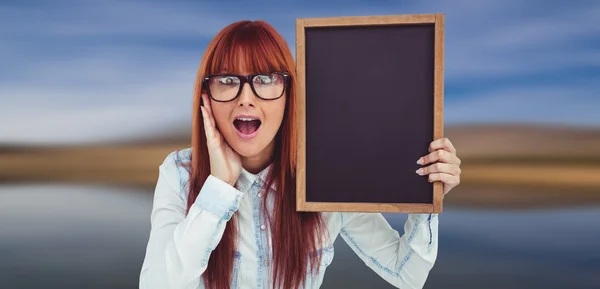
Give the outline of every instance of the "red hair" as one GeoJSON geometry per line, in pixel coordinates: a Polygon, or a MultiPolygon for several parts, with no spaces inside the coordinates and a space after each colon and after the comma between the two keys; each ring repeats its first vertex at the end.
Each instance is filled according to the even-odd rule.
{"type": "MultiPolygon", "coordinates": [[[[200,111],[202,88],[202,80],[205,75],[224,72],[239,73],[243,66],[249,73],[283,71],[288,72],[291,77],[286,95],[286,109],[282,123],[276,136],[272,167],[268,172],[266,189],[276,183],[276,191],[265,190],[265,194],[274,193],[274,208],[272,215],[267,213],[272,235],[273,257],[272,255],[273,285],[285,288],[296,288],[304,284],[305,278],[310,269],[313,273],[319,270],[320,256],[317,252],[318,246],[322,240],[323,220],[320,213],[306,212],[297,212],[295,190],[296,186],[295,172],[297,143],[296,132],[296,74],[294,60],[284,38],[268,23],[261,21],[239,21],[226,27],[215,36],[206,49],[197,74],[194,90],[192,136],[192,150],[189,193],[187,203],[188,211],[196,199],[202,186],[210,174],[210,167],[202,116],[200,111]]],[[[237,234],[235,213],[227,224],[221,240],[209,258],[208,266],[203,275],[206,288],[222,289],[229,288],[231,280],[237,234]]],[[[265,205],[267,198],[263,198],[265,205]]]]}

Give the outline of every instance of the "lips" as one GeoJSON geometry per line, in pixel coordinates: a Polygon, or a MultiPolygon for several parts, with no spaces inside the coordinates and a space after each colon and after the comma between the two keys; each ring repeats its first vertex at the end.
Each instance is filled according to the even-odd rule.
{"type": "Polygon", "coordinates": [[[242,138],[246,138],[253,137],[256,133],[260,127],[262,122],[258,117],[250,115],[239,115],[234,119],[233,123],[238,133],[242,138]]]}

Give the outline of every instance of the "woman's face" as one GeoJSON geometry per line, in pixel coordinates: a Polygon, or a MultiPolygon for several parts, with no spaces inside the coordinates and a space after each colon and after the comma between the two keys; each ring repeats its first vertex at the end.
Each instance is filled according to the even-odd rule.
{"type": "MultiPolygon", "coordinates": [[[[231,148],[243,157],[249,158],[260,156],[265,149],[269,151],[273,148],[274,142],[274,138],[282,122],[286,104],[286,99],[285,94],[281,97],[271,100],[265,100],[256,96],[252,90],[249,83],[244,83],[242,90],[237,98],[227,102],[222,102],[211,100],[211,105],[218,130],[220,131],[231,148]]],[[[220,92],[225,93],[227,89],[237,92],[237,86],[231,84],[232,82],[230,78],[220,78],[208,83],[211,85],[211,94],[214,96],[220,92]]],[[[273,92],[273,79],[268,78],[257,79],[253,83],[257,92],[263,96],[273,92]]],[[[245,72],[240,75],[249,75],[245,72]]],[[[282,79],[276,79],[277,82],[282,79]]]]}

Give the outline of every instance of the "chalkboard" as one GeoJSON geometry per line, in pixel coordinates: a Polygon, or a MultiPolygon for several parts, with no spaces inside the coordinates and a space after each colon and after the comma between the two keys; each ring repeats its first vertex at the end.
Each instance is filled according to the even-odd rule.
{"type": "Polygon", "coordinates": [[[420,157],[428,154],[429,143],[443,136],[443,60],[444,14],[420,14],[416,15],[360,16],[296,19],[296,43],[298,147],[297,176],[297,211],[442,213],[442,182],[429,183],[427,176],[420,176],[414,172],[420,167],[416,162],[420,157]]]}

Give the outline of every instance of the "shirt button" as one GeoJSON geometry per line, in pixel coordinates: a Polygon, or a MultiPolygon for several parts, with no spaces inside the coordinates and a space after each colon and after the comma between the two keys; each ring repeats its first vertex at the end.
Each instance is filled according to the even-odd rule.
{"type": "Polygon", "coordinates": [[[264,225],[262,225],[260,226],[261,230],[265,230],[266,228],[266,226],[264,225]]]}
{"type": "Polygon", "coordinates": [[[258,193],[258,195],[257,195],[259,198],[262,197],[262,193],[258,193]]]}

